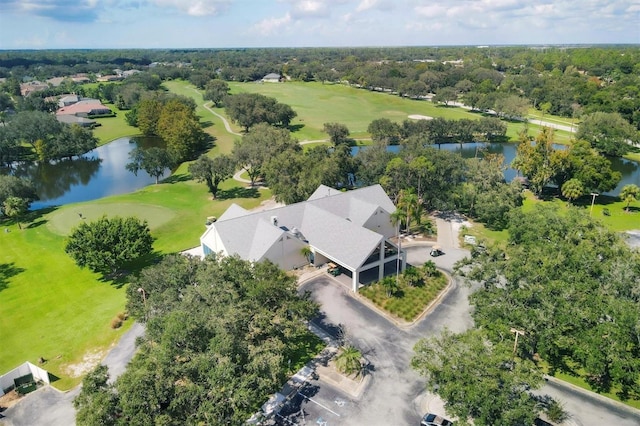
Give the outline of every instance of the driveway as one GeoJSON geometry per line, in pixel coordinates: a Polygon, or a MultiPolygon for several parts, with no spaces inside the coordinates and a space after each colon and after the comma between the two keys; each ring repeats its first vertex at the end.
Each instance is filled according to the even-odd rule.
{"type": "MultiPolygon", "coordinates": [[[[455,279],[449,290],[438,305],[419,323],[406,329],[397,327],[391,322],[363,304],[350,294],[350,290],[326,274],[305,282],[299,291],[310,291],[313,299],[320,303],[322,313],[317,322],[326,329],[330,330],[338,324],[343,324],[349,341],[359,348],[371,364],[373,371],[369,386],[357,400],[322,382],[315,383],[309,394],[312,400],[303,402],[302,407],[305,412],[307,424],[319,421],[327,421],[327,425],[371,425],[418,424],[423,414],[425,381],[409,367],[414,345],[420,338],[439,334],[445,326],[455,331],[462,331],[472,325],[467,299],[470,289],[460,285],[455,279]]],[[[433,259],[442,269],[450,269],[453,263],[466,255],[463,250],[448,248],[445,255],[435,258],[428,256],[428,246],[406,247],[409,263],[420,264],[433,259]]]]}
{"type": "MultiPolygon", "coordinates": [[[[73,406],[73,399],[80,393],[81,385],[67,392],[62,392],[50,386],[46,386],[26,396],[19,402],[2,413],[1,424],[9,426],[37,426],[41,425],[52,426],[69,426],[75,424],[75,410],[73,406]]],[[[135,339],[144,334],[144,327],[138,323],[134,323],[130,329],[125,333],[117,344],[110,351],[101,363],[109,367],[110,381],[112,382],[124,372],[128,363],[136,352],[135,339]]]]}
{"type": "MultiPolygon", "coordinates": [[[[300,292],[309,291],[312,298],[321,305],[321,315],[315,322],[326,330],[335,330],[336,325],[342,324],[346,330],[347,339],[361,350],[371,365],[371,378],[367,387],[359,397],[355,398],[321,381],[313,381],[289,411],[292,415],[288,419],[300,424],[351,425],[417,425],[426,410],[430,396],[425,392],[425,380],[412,370],[409,365],[415,343],[422,338],[436,336],[445,328],[459,333],[473,326],[468,300],[468,296],[473,289],[462,284],[454,278],[448,291],[437,306],[420,321],[411,327],[401,328],[360,302],[357,298],[350,294],[349,289],[325,273],[300,285],[300,292]]],[[[605,400],[550,382],[538,392],[548,394],[561,401],[572,416],[572,423],[583,426],[594,424],[614,424],[624,426],[638,426],[640,418],[633,410],[619,408],[605,400]]],[[[450,271],[454,263],[467,255],[467,251],[450,247],[445,249],[445,255],[433,258],[428,255],[429,246],[406,246],[409,263],[419,265],[428,260],[434,260],[439,268],[450,271]]],[[[284,420],[281,424],[291,424],[284,420]]]]}

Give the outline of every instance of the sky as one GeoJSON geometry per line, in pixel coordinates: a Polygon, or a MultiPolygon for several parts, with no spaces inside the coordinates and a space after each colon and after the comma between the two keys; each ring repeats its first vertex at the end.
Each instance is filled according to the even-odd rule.
{"type": "Polygon", "coordinates": [[[0,49],[127,48],[184,48],[366,46],[427,46],[464,45],[640,43],[640,0],[313,0],[0,0],[0,49]]]}

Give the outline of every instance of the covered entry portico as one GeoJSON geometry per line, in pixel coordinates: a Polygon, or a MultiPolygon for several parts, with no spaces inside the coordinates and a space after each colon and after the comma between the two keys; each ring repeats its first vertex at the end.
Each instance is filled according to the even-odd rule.
{"type": "Polygon", "coordinates": [[[331,255],[312,246],[311,248],[314,255],[314,265],[323,265],[328,262],[332,262],[339,266],[345,275],[349,276],[351,281],[351,288],[353,292],[358,292],[359,286],[382,280],[385,275],[404,271],[406,267],[406,252],[401,250],[392,242],[383,238],[363,261],[358,266],[350,265],[342,259],[331,255]]]}

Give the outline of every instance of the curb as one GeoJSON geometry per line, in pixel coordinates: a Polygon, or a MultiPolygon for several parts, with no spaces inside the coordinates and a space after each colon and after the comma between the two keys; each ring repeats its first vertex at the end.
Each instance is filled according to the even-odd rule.
{"type": "Polygon", "coordinates": [[[610,405],[625,411],[634,416],[640,417],[640,410],[629,406],[621,402],[612,399],[592,391],[587,390],[573,384],[549,375],[544,375],[544,379],[566,389],[579,393],[590,398],[596,399],[605,404],[610,405]]]}

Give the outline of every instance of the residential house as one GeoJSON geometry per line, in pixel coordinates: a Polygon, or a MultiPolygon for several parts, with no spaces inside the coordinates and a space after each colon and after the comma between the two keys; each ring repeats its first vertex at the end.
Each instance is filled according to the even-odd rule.
{"type": "Polygon", "coordinates": [[[105,115],[112,114],[111,109],[104,105],[97,99],[84,99],[73,104],[61,108],[56,111],[56,116],[65,115],[74,115],[80,117],[86,117],[94,115],[105,115]]]}
{"type": "Polygon", "coordinates": [[[397,232],[389,216],[397,209],[379,184],[345,192],[322,185],[306,201],[262,212],[250,212],[235,204],[231,205],[216,222],[210,225],[200,239],[203,254],[237,255],[243,259],[257,262],[269,259],[286,271],[311,264],[318,266],[331,262],[337,265],[343,273],[351,278],[352,291],[357,292],[361,285],[382,279],[385,274],[395,273],[398,267],[404,270],[406,263],[406,253],[400,250],[390,239],[397,232]],[[310,259],[305,258],[307,247],[310,252],[310,259]]]}
{"type": "Polygon", "coordinates": [[[45,90],[49,88],[48,84],[33,80],[29,82],[20,84],[20,90],[21,96],[25,97],[34,92],[41,91],[45,90]]]}
{"type": "Polygon", "coordinates": [[[263,82],[273,83],[277,83],[281,81],[281,75],[276,73],[271,73],[266,75],[260,80],[263,82]]]}

